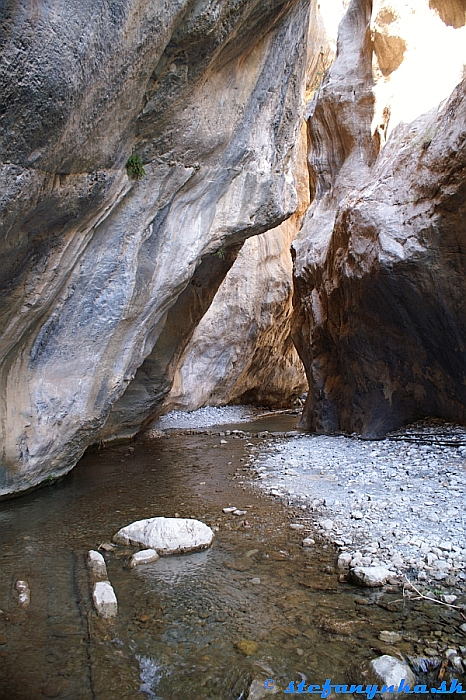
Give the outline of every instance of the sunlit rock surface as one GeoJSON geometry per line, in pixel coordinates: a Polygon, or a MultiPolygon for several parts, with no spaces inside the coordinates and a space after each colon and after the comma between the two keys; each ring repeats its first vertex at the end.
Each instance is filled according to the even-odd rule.
{"type": "Polygon", "coordinates": [[[460,82],[466,58],[466,29],[458,8],[461,3],[395,2],[370,2],[354,0],[340,26],[337,57],[308,111],[310,177],[313,200],[295,244],[295,307],[293,338],[306,368],[310,389],[301,424],[318,432],[348,431],[374,437],[429,414],[466,424],[466,231],[465,214],[466,116],[465,81],[460,82]]]}
{"type": "Polygon", "coordinates": [[[1,362],[0,385],[1,495],[23,490],[68,471],[98,435],[112,407],[130,385],[133,419],[164,398],[171,385],[170,373],[245,239],[279,225],[296,210],[298,203],[294,175],[304,87],[309,8],[306,0],[263,0],[151,3],[140,0],[118,0],[109,5],[72,2],[55,6],[9,2],[1,4],[0,127],[1,227],[2,257],[0,290],[1,362]],[[141,157],[147,177],[139,181],[130,180],[124,166],[132,152],[141,157]]]}
{"type": "Polygon", "coordinates": [[[290,323],[292,311],[292,265],[290,245],[299,228],[309,202],[309,188],[306,158],[307,144],[306,131],[303,130],[297,168],[299,206],[296,213],[280,226],[259,236],[248,239],[220,287],[209,309],[199,324],[179,361],[172,389],[165,402],[164,410],[193,410],[205,405],[224,405],[230,403],[253,403],[277,407],[289,405],[308,388],[302,364],[290,337],[290,323]]]}
{"type": "MultiPolygon", "coordinates": [[[[163,411],[175,409],[192,410],[204,405],[222,405],[230,403],[253,403],[277,407],[290,405],[296,397],[308,389],[303,368],[290,337],[290,322],[292,310],[292,261],[289,246],[299,230],[309,203],[309,178],[307,162],[307,129],[303,128],[300,135],[300,145],[295,172],[299,203],[295,214],[280,226],[257,237],[248,239],[219,289],[208,311],[199,324],[178,363],[171,391],[164,403],[163,411]]],[[[306,72],[306,100],[313,94],[335,57],[338,24],[348,7],[348,0],[326,0],[325,4],[311,1],[306,72]]]]}

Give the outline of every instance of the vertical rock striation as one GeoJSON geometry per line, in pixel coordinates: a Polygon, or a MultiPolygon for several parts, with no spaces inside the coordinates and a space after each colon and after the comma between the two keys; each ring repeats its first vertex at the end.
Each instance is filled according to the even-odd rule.
{"type": "Polygon", "coordinates": [[[1,366],[0,375],[0,494],[18,492],[69,470],[103,427],[111,409],[130,384],[138,407],[128,421],[131,425],[147,407],[145,382],[134,377],[139,367],[143,377],[153,361],[161,363],[149,403],[168,392],[171,358],[182,350],[244,240],[279,225],[297,209],[294,178],[297,136],[302,102],[309,7],[305,0],[178,1],[166,4],[134,0],[98,3],[24,4],[8,0],[0,7],[1,47],[0,84],[1,221],[2,261],[0,285],[1,366]],[[147,177],[139,181],[130,180],[124,167],[131,152],[141,157],[147,177]],[[180,303],[184,319],[169,314],[180,303]],[[214,258],[220,249],[228,252],[219,265],[214,258]]]}
{"type": "Polygon", "coordinates": [[[310,388],[301,423],[310,430],[322,432],[349,431],[373,438],[412,420],[431,415],[466,423],[466,96],[466,81],[460,79],[466,59],[465,22],[453,21],[447,9],[454,3],[414,3],[353,1],[340,27],[337,58],[309,109],[309,156],[313,201],[295,245],[295,308],[293,338],[304,364],[310,388]],[[439,50],[432,52],[432,36],[439,50]]]}

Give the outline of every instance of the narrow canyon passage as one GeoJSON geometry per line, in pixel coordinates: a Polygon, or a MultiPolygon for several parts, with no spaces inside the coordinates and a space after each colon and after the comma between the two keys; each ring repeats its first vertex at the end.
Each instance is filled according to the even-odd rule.
{"type": "Polygon", "coordinates": [[[322,684],[330,677],[333,683],[362,683],[365,664],[379,654],[400,654],[418,664],[418,680],[435,686],[439,668],[431,669],[424,649],[460,648],[466,641],[458,609],[404,598],[400,587],[361,588],[348,583],[337,565],[338,550],[329,540],[314,534],[316,545],[303,548],[303,537],[316,532],[314,510],[264,495],[248,463],[257,450],[275,449],[272,441],[293,429],[298,417],[281,413],[252,421],[203,429],[192,435],[173,430],[160,437],[86,454],[75,470],[58,483],[1,505],[0,532],[4,555],[0,576],[0,696],[6,700],[36,700],[53,696],[73,700],[131,700],[138,698],[221,700],[262,697],[264,679],[272,678],[282,693],[291,680],[322,684]],[[102,620],[94,613],[85,561],[87,552],[110,540],[119,527],[147,516],[196,517],[217,530],[212,547],[204,552],[162,558],[155,563],[128,569],[131,548],[121,547],[105,554],[109,577],[118,598],[119,612],[114,621],[102,620]],[[28,580],[32,601],[26,611],[18,606],[14,584],[19,579],[28,580]],[[246,512],[239,516],[222,510],[232,506],[246,512]]]}

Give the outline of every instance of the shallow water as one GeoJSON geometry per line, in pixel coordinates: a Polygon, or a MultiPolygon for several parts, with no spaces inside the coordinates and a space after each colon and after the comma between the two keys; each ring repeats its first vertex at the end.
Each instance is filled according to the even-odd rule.
{"type": "MultiPolygon", "coordinates": [[[[167,437],[86,455],[65,480],[24,497],[0,504],[0,537],[3,563],[0,572],[0,697],[6,700],[36,700],[47,697],[108,700],[140,698],[227,700],[246,699],[251,679],[273,678],[282,691],[290,681],[305,678],[310,682],[364,682],[356,677],[361,663],[382,653],[422,654],[428,636],[437,631],[437,639],[466,644],[457,627],[463,622],[456,611],[422,602],[389,603],[400,598],[400,592],[359,589],[339,580],[334,549],[322,545],[304,550],[300,544],[306,532],[290,529],[294,512],[248,488],[246,440],[227,436],[223,446],[218,436],[173,434],[167,437]],[[109,541],[118,528],[143,517],[176,515],[198,518],[219,529],[211,549],[200,553],[168,558],[131,570],[127,568],[129,550],[106,554],[109,577],[119,601],[119,616],[111,623],[98,619],[93,610],[85,561],[87,551],[109,541]],[[18,607],[14,583],[20,578],[29,581],[32,602],[26,612],[18,607]],[[395,648],[378,641],[380,630],[397,630],[405,637],[395,648]],[[221,508],[232,504],[247,511],[245,516],[224,515],[221,508]]],[[[291,430],[296,419],[286,415],[267,418],[269,427],[241,423],[240,430],[291,430]]]]}

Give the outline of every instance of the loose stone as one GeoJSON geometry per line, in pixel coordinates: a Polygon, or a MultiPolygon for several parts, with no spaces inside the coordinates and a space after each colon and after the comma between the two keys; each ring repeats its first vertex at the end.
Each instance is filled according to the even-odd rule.
{"type": "Polygon", "coordinates": [[[142,545],[156,550],[158,554],[163,555],[193,551],[203,549],[211,545],[214,535],[213,530],[203,523],[195,519],[155,517],[137,521],[119,530],[113,538],[116,543],[124,544],[142,545]]]}
{"type": "Polygon", "coordinates": [[[130,561],[130,567],[133,568],[139,565],[151,563],[157,561],[159,558],[159,556],[155,549],[146,549],[138,552],[133,555],[130,561]]]}
{"type": "Polygon", "coordinates": [[[350,571],[350,577],[358,585],[370,587],[377,587],[382,586],[388,581],[392,573],[383,567],[362,567],[358,566],[350,571]]]}
{"type": "Polygon", "coordinates": [[[108,581],[101,581],[94,584],[93,595],[93,600],[96,611],[102,618],[110,618],[116,616],[118,611],[117,599],[112,586],[108,581]]]}
{"type": "Polygon", "coordinates": [[[303,539],[302,544],[303,547],[309,547],[315,544],[315,540],[311,537],[305,537],[307,538],[303,539]]]}
{"type": "Polygon", "coordinates": [[[18,580],[15,585],[15,588],[18,592],[18,603],[20,606],[25,608],[29,606],[30,602],[30,590],[29,586],[27,582],[22,580],[18,580]]]}
{"type": "Polygon", "coordinates": [[[98,552],[94,550],[90,550],[88,553],[88,566],[90,571],[91,577],[95,580],[102,580],[104,581],[108,579],[106,564],[104,559],[102,555],[98,552]]]}
{"type": "Polygon", "coordinates": [[[379,635],[379,639],[384,642],[390,644],[394,644],[401,641],[402,640],[402,636],[398,633],[393,631],[387,631],[383,630],[385,631],[381,631],[379,635]]]}
{"type": "MultiPolygon", "coordinates": [[[[402,680],[404,680],[406,685],[409,685],[412,690],[416,683],[416,679],[412,671],[409,666],[398,659],[389,655],[384,655],[371,661],[370,666],[379,681],[379,685],[394,686],[398,689],[402,680]]],[[[404,695],[404,693],[399,694],[397,693],[385,692],[380,695],[385,700],[404,695]]]]}

